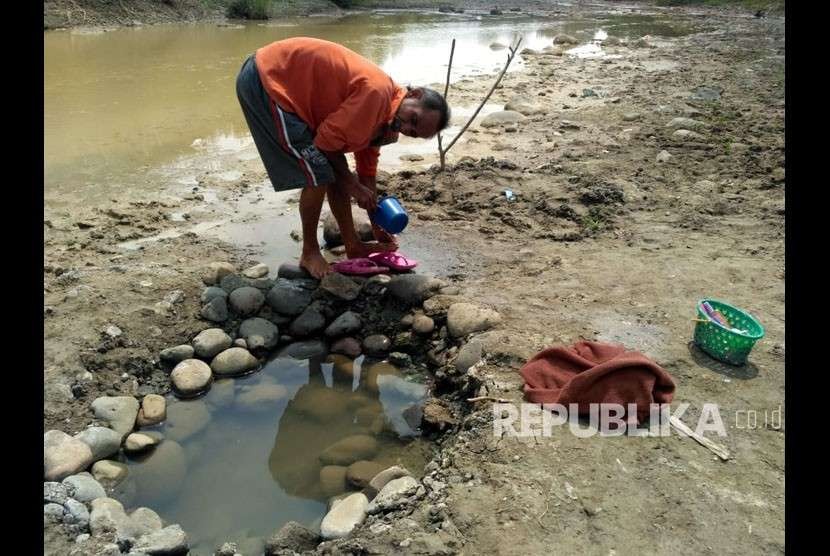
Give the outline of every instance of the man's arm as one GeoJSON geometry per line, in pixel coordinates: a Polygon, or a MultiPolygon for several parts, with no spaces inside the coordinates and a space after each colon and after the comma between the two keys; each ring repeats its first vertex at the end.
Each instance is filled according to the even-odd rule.
{"type": "MultiPolygon", "coordinates": [[[[390,244],[397,250],[398,242],[394,235],[390,234],[382,228],[373,222],[372,223],[373,235],[378,242],[390,244]]],[[[358,178],[362,185],[371,191],[376,199],[377,193],[376,176],[359,175],[358,178]]]]}
{"type": "Polygon", "coordinates": [[[335,177],[335,182],[334,187],[343,187],[348,194],[357,201],[358,205],[365,210],[370,213],[374,211],[376,207],[376,190],[374,186],[374,179],[372,179],[373,186],[371,189],[356,179],[349,167],[344,153],[321,150],[329,161],[334,171],[335,177]]]}

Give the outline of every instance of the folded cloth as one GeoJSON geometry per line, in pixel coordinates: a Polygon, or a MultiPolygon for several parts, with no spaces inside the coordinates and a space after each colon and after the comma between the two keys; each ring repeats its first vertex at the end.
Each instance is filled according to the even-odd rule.
{"type": "Polygon", "coordinates": [[[639,352],[627,350],[624,346],[581,340],[570,347],[553,347],[542,351],[529,360],[519,371],[525,381],[524,390],[526,399],[530,402],[544,404],[562,404],[567,410],[572,402],[578,404],[580,414],[588,414],[590,403],[612,403],[621,404],[628,414],[628,404],[636,403],[638,423],[649,415],[650,404],[670,403],[673,398],[675,387],[672,377],[658,365],[639,352]]]}

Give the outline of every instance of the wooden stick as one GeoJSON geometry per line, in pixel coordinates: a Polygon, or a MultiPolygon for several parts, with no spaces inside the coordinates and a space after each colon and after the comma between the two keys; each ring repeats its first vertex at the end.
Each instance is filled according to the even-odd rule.
{"type": "Polygon", "coordinates": [[[469,402],[490,401],[500,403],[511,403],[511,401],[506,399],[487,396],[482,396],[478,397],[469,398],[465,401],[469,402]]]}
{"type": "MultiPolygon", "coordinates": [[[[448,66],[444,95],[445,102],[447,97],[450,81],[450,77],[456,40],[457,39],[453,38],[451,47],[451,51],[448,66]]],[[[442,147],[442,135],[440,132],[437,138],[438,144],[440,163],[440,168],[443,172],[445,168],[445,161],[446,153],[442,147]]]]}
{"type": "Polygon", "coordinates": [[[670,424],[683,434],[692,438],[711,451],[723,461],[730,459],[730,454],[728,449],[698,434],[691,429],[677,417],[671,415],[670,420],[670,424]]]}

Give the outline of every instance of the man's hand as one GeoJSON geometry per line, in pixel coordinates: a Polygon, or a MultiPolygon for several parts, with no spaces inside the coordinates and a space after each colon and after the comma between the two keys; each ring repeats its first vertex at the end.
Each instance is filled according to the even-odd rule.
{"type": "Polygon", "coordinates": [[[358,205],[370,214],[376,210],[377,206],[376,194],[368,188],[358,182],[353,176],[349,176],[350,179],[344,179],[344,185],[349,195],[356,200],[358,205]]]}

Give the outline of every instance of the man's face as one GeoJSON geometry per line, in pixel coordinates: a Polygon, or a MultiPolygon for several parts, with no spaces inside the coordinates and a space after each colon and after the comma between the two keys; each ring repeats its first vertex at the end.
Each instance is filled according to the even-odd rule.
{"type": "Polygon", "coordinates": [[[438,128],[440,117],[440,113],[436,110],[424,109],[421,104],[420,97],[420,93],[416,88],[407,93],[407,95],[402,101],[392,125],[393,130],[398,131],[406,136],[426,139],[432,137],[438,132],[438,128]]]}

